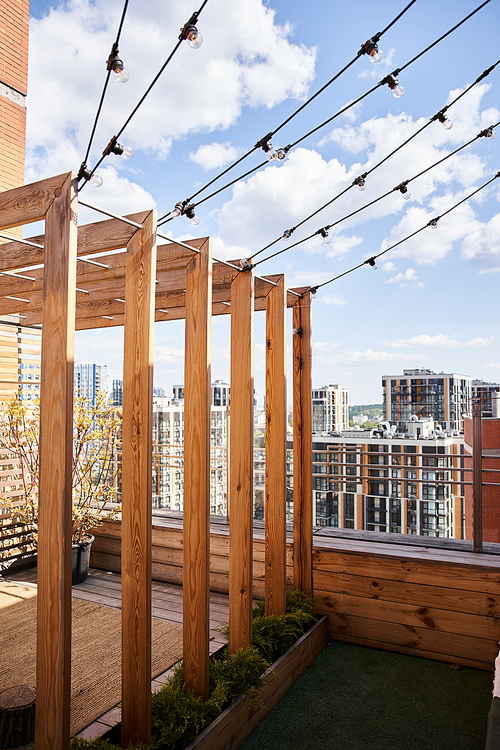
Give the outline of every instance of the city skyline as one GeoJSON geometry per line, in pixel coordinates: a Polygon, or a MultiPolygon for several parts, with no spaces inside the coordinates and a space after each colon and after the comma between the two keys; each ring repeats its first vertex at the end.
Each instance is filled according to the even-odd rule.
{"type": "MultiPolygon", "coordinates": [[[[494,177],[499,168],[500,139],[481,138],[410,184],[411,200],[405,201],[398,191],[332,228],[330,246],[317,236],[258,267],[258,274],[286,272],[289,286],[319,285],[361,263],[362,268],[319,290],[313,305],[313,387],[334,381],[349,389],[353,403],[379,403],[383,372],[421,367],[496,381],[500,380],[500,340],[496,332],[494,309],[500,259],[499,180],[445,216],[446,212],[494,177]],[[379,259],[375,273],[363,262],[443,214],[435,230],[428,228],[379,259]]],[[[160,216],[208,182],[280,123],[351,60],[365,41],[390,23],[406,5],[398,0],[333,8],[323,0],[313,3],[209,0],[198,22],[205,41],[198,51],[183,45],[122,138],[136,153],[128,163],[111,155],[102,166],[103,188],[85,187],[81,199],[120,214],[157,206],[160,216]]],[[[177,238],[212,235],[215,257],[236,259],[253,255],[346,188],[414,134],[413,140],[368,177],[365,192],[353,188],[293,234],[287,244],[280,239],[269,251],[279,250],[362,207],[451,153],[500,119],[497,102],[499,67],[446,111],[454,127],[446,131],[437,120],[416,136],[416,132],[494,64],[500,8],[492,1],[450,36],[400,73],[404,96],[396,100],[385,85],[294,148],[280,167],[272,163],[196,208],[202,222],[194,228],[184,216],[162,227],[177,238]]],[[[124,5],[118,0],[51,2],[32,0],[26,182],[72,169],[77,172],[84,155],[105,76],[105,65],[124,5]]],[[[272,139],[276,148],[293,142],[410,60],[476,8],[480,3],[419,0],[381,37],[382,64],[373,66],[365,55],[272,139]]],[[[195,7],[183,0],[171,8],[152,0],[129,8],[119,46],[131,76],[125,87],[111,81],[89,160],[93,165],[157,72],[195,7]]],[[[183,323],[156,325],[155,385],[175,384],[183,379],[183,323]]],[[[105,352],[111,379],[121,377],[122,330],[77,333],[76,357],[99,361],[105,352]]],[[[229,378],[229,320],[213,319],[213,380],[229,378]]],[[[264,315],[256,314],[255,388],[263,396],[265,337],[264,315]]],[[[228,175],[228,180],[263,161],[261,151],[228,175]]],[[[81,207],[80,223],[99,220],[101,216],[81,207]]]]}

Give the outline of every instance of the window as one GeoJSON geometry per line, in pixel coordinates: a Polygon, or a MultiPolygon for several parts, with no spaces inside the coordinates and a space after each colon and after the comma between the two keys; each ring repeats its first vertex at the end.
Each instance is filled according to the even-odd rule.
{"type": "Polygon", "coordinates": [[[354,499],[354,494],[346,493],[344,496],[344,528],[349,529],[354,529],[355,516],[354,499]]]}
{"type": "Polygon", "coordinates": [[[347,483],[346,486],[346,492],[351,493],[356,493],[357,491],[357,485],[355,484],[347,483]]]}
{"type": "Polygon", "coordinates": [[[346,466],[344,467],[345,475],[352,476],[356,476],[356,467],[354,466],[346,466]]]}

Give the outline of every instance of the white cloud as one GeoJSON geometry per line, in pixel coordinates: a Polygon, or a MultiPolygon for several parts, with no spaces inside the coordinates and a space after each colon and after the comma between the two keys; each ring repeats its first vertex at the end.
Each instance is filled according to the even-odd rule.
{"type": "Polygon", "coordinates": [[[319,352],[325,352],[330,351],[334,348],[338,348],[341,344],[327,341],[313,341],[313,347],[319,352]]]}
{"type": "MultiPolygon", "coordinates": [[[[204,36],[204,45],[196,51],[183,44],[124,133],[123,140],[135,149],[152,150],[161,158],[168,153],[172,140],[192,133],[226,128],[237,121],[244,107],[271,107],[289,98],[304,98],[314,73],[316,51],[290,42],[291,26],[275,24],[275,11],[266,8],[260,0],[215,0],[203,11],[198,24],[204,36]]],[[[31,61],[28,116],[28,162],[32,168],[47,166],[71,145],[80,156],[75,162],[73,155],[62,171],[77,169],[85,149],[106,74],[105,65],[117,27],[122,7],[121,0],[69,0],[40,19],[31,21],[30,50],[31,61]],[[40,151],[46,155],[46,165],[39,161],[40,151]]],[[[177,41],[178,30],[193,13],[188,0],[179,0],[174,4],[151,0],[146,7],[140,3],[130,5],[120,41],[120,54],[130,72],[129,82],[123,85],[110,81],[95,140],[95,149],[89,161],[101,154],[103,146],[129,115],[177,41]]]]}
{"type": "Polygon", "coordinates": [[[337,295],[324,295],[321,299],[325,304],[338,306],[347,305],[347,300],[337,295]]]}
{"type": "Polygon", "coordinates": [[[381,266],[381,270],[387,272],[392,272],[396,270],[396,268],[395,264],[390,261],[388,261],[381,266]]]}
{"type": "Polygon", "coordinates": [[[383,351],[375,351],[372,349],[368,349],[365,351],[356,351],[354,350],[345,352],[330,360],[330,364],[362,364],[380,362],[385,362],[402,360],[407,355],[399,353],[394,353],[383,351]]]}
{"type": "MultiPolygon", "coordinates": [[[[393,283],[397,283],[400,287],[405,288],[409,283],[418,282],[418,277],[414,269],[408,268],[404,273],[400,272],[396,276],[392,277],[385,282],[386,284],[393,283]]],[[[423,286],[423,284],[419,284],[419,286],[423,286]]]]}
{"type": "Polygon", "coordinates": [[[495,339],[494,335],[487,339],[478,337],[465,342],[461,342],[447,334],[439,334],[432,336],[425,334],[421,334],[416,336],[405,339],[399,339],[392,341],[384,341],[384,345],[396,348],[422,347],[457,348],[479,348],[489,346],[495,339]]]}
{"type": "Polygon", "coordinates": [[[496,272],[500,272],[500,213],[491,218],[489,222],[482,224],[476,222],[476,229],[467,234],[462,243],[461,248],[461,252],[462,258],[471,262],[481,273],[496,272]]]}
{"type": "Polygon", "coordinates": [[[484,371],[485,370],[500,370],[500,363],[488,363],[483,366],[484,371]]]}
{"type": "Polygon", "coordinates": [[[209,170],[221,167],[234,161],[243,153],[243,149],[234,147],[228,142],[223,143],[213,142],[213,143],[200,146],[195,153],[189,153],[190,160],[200,165],[205,170],[209,170]]]}

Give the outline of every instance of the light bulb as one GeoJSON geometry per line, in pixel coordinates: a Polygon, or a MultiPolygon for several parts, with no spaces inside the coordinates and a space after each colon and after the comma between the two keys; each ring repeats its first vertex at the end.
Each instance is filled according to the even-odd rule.
{"type": "Polygon", "coordinates": [[[188,206],[184,209],[184,213],[194,226],[197,226],[200,222],[200,218],[196,215],[194,210],[194,206],[188,206]]]}
{"type": "Polygon", "coordinates": [[[359,177],[356,183],[360,191],[364,191],[366,188],[366,183],[364,178],[363,177],[359,177]]]}
{"type": "Polygon", "coordinates": [[[265,150],[266,157],[268,161],[273,161],[277,159],[278,158],[276,153],[270,142],[266,145],[268,146],[267,150],[265,150]]]}
{"type": "Polygon", "coordinates": [[[373,45],[375,46],[369,52],[370,61],[375,64],[377,64],[381,62],[383,58],[383,51],[379,50],[377,45],[373,45]]]}
{"type": "Polygon", "coordinates": [[[275,155],[275,159],[280,162],[284,161],[286,159],[287,153],[285,149],[281,148],[280,148],[276,150],[275,155]]]}
{"type": "Polygon", "coordinates": [[[124,67],[122,62],[119,60],[117,60],[113,67],[114,76],[116,81],[122,83],[126,83],[129,79],[129,71],[124,67]]]}
{"type": "Polygon", "coordinates": [[[377,270],[377,265],[375,257],[373,257],[364,262],[373,268],[373,270],[377,270]]]}
{"type": "Polygon", "coordinates": [[[399,188],[404,200],[410,200],[411,196],[411,194],[408,190],[406,186],[407,185],[403,185],[399,188]]]}
{"type": "Polygon", "coordinates": [[[124,146],[123,151],[121,155],[123,159],[128,160],[132,158],[134,154],[133,150],[130,147],[124,146]]]}
{"type": "Polygon", "coordinates": [[[436,219],[434,219],[429,222],[429,226],[434,229],[437,228],[438,224],[438,220],[436,219]]]}
{"type": "Polygon", "coordinates": [[[488,128],[486,132],[486,137],[490,139],[491,139],[495,138],[496,134],[495,130],[491,129],[493,128],[488,128]]]}
{"type": "Polygon", "coordinates": [[[331,243],[331,238],[328,232],[329,231],[324,228],[322,228],[319,233],[322,237],[326,245],[331,243]]]}
{"type": "Polygon", "coordinates": [[[446,117],[445,118],[442,124],[443,124],[444,129],[449,130],[453,127],[453,122],[446,117]]]}
{"type": "Polygon", "coordinates": [[[201,47],[203,42],[203,38],[201,34],[200,34],[195,26],[191,26],[187,32],[186,39],[189,46],[194,49],[197,49],[201,47]]]}
{"type": "Polygon", "coordinates": [[[175,219],[180,217],[182,213],[182,210],[183,206],[181,202],[179,202],[175,204],[174,208],[171,212],[171,217],[175,219]]]}
{"type": "Polygon", "coordinates": [[[397,85],[392,88],[392,93],[395,98],[401,98],[404,94],[405,91],[403,87],[398,83],[397,85]]]}
{"type": "Polygon", "coordinates": [[[96,187],[101,187],[103,184],[103,179],[100,175],[93,174],[90,178],[90,182],[96,187]]]}
{"type": "Polygon", "coordinates": [[[282,237],[283,240],[287,240],[292,236],[293,230],[289,229],[288,229],[283,232],[282,237]]]}

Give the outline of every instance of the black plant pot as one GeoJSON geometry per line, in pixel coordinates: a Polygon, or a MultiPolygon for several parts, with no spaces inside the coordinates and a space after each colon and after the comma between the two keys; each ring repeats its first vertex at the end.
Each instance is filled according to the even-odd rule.
{"type": "Polygon", "coordinates": [[[87,578],[89,566],[91,547],[94,537],[90,535],[87,540],[78,544],[74,544],[72,547],[72,585],[75,585],[84,582],[87,578]]]}

